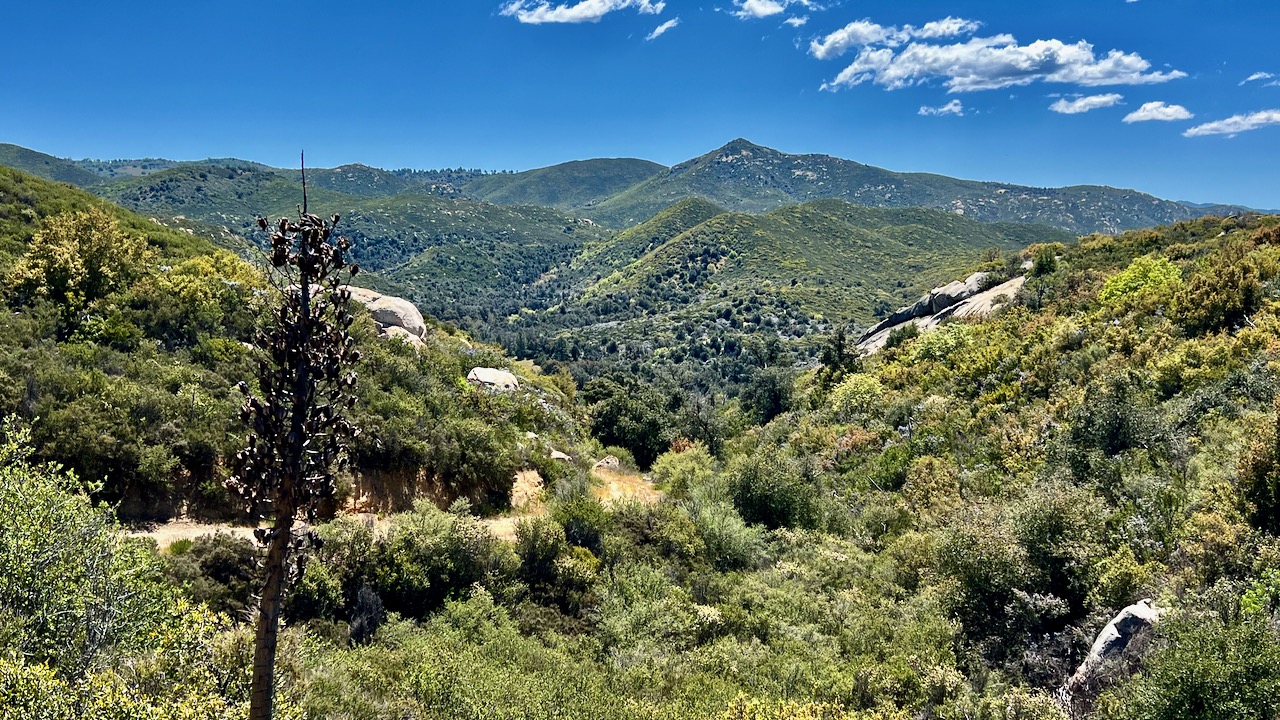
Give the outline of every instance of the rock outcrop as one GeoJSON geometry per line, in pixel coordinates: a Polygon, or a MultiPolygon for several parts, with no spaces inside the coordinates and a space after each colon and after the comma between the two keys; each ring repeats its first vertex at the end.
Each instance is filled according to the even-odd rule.
{"type": "Polygon", "coordinates": [[[1068,709],[1077,708],[1082,702],[1087,703],[1099,690],[1099,674],[1106,664],[1121,656],[1130,646],[1133,640],[1158,622],[1162,611],[1153,605],[1151,599],[1144,599],[1121,610],[1103,629],[1097,636],[1087,656],[1075,672],[1058,690],[1059,701],[1068,709]]]}
{"type": "Polygon", "coordinates": [[[509,371],[494,368],[476,367],[471,369],[466,378],[468,382],[493,390],[506,391],[511,391],[519,388],[518,379],[509,371]]]}
{"type": "Polygon", "coordinates": [[[395,336],[400,334],[386,332],[390,328],[398,328],[420,340],[425,337],[427,330],[422,314],[413,303],[405,299],[354,286],[345,286],[351,291],[353,299],[366,306],[374,320],[379,326],[384,336],[395,336]]]}
{"type": "Polygon", "coordinates": [[[1125,650],[1134,636],[1157,623],[1161,614],[1159,609],[1154,607],[1150,599],[1143,599],[1119,612],[1097,636],[1086,658],[1079,667],[1072,679],[1086,678],[1100,667],[1108,660],[1117,656],[1125,650]]]}
{"type": "Polygon", "coordinates": [[[947,320],[970,317],[977,318],[986,317],[997,307],[1013,298],[1025,283],[1025,277],[1020,276],[980,292],[981,285],[987,280],[988,273],[975,273],[964,281],[956,281],[931,291],[912,305],[900,309],[869,330],[859,339],[857,347],[867,353],[874,353],[882,349],[893,331],[911,324],[923,332],[936,328],[947,320]]]}
{"type": "Polygon", "coordinates": [[[424,346],[424,342],[420,336],[416,335],[402,327],[391,325],[380,329],[380,335],[387,338],[395,339],[399,339],[411,345],[416,348],[420,348],[424,346]]]}

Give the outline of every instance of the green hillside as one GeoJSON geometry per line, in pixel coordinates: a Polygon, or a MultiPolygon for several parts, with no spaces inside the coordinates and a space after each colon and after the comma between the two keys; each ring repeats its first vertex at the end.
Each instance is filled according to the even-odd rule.
{"type": "MultiPolygon", "coordinates": [[[[308,183],[312,185],[360,197],[385,197],[404,193],[441,195],[448,196],[459,194],[459,188],[479,178],[485,178],[489,175],[476,170],[385,170],[360,164],[352,164],[329,169],[320,168],[307,170],[308,183]]],[[[294,180],[300,179],[300,171],[281,171],[294,180]]]]}
{"type": "Polygon", "coordinates": [[[401,285],[424,310],[442,319],[454,321],[469,317],[478,318],[518,311],[527,295],[551,292],[557,269],[568,264],[586,243],[600,240],[608,232],[599,227],[573,219],[554,209],[538,207],[507,207],[460,198],[403,195],[357,203],[347,213],[344,228],[362,250],[356,254],[373,269],[401,285]]]}
{"type": "MultiPolygon", "coordinates": [[[[319,175],[319,187],[309,183],[309,203],[342,215],[342,230],[355,242],[354,257],[362,266],[398,284],[427,311],[445,320],[487,316],[499,305],[505,315],[522,290],[559,265],[568,263],[584,243],[602,238],[607,231],[545,207],[508,207],[463,198],[451,191],[429,194],[397,192],[404,188],[431,188],[430,177],[380,172],[366,167],[329,171],[308,171],[309,181],[319,175]],[[335,190],[331,187],[351,188],[364,182],[342,180],[343,173],[381,185],[358,196],[335,190]]],[[[298,173],[257,168],[186,165],[155,174],[115,182],[100,189],[104,195],[128,208],[178,224],[194,222],[194,229],[226,239],[257,238],[256,215],[293,213],[302,200],[298,173]]]]}
{"type": "MultiPolygon", "coordinates": [[[[70,468],[129,519],[165,518],[179,512],[226,517],[237,513],[223,484],[228,459],[244,440],[237,383],[254,377],[256,330],[272,316],[267,310],[273,291],[257,267],[197,236],[159,224],[66,185],[54,183],[8,168],[0,168],[0,300],[7,306],[0,319],[0,415],[31,424],[31,445],[37,457],[70,468]]],[[[359,400],[352,416],[365,432],[353,445],[353,471],[402,483],[411,496],[427,482],[493,510],[505,505],[512,474],[542,451],[527,444],[524,432],[536,432],[569,449],[583,440],[576,414],[563,390],[531,368],[519,366],[498,348],[472,341],[432,321],[420,347],[380,338],[370,317],[361,311],[353,331],[361,348],[359,400]],[[497,403],[488,401],[463,380],[476,364],[518,371],[526,389],[497,403]]],[[[169,179],[199,179],[214,193],[226,187],[206,170],[181,169],[169,179]]],[[[258,198],[285,191],[284,186],[266,180],[258,198]]]]}
{"type": "Polygon", "coordinates": [[[475,179],[463,186],[467,195],[491,202],[515,205],[544,205],[568,211],[588,208],[605,199],[667,169],[663,166],[646,160],[630,159],[594,159],[567,163],[518,173],[495,174],[475,179]]]}
{"type": "Polygon", "coordinates": [[[1197,217],[1205,211],[1133,191],[1094,186],[1059,188],[1032,188],[999,183],[967,181],[938,175],[894,172],[824,155],[790,155],[738,139],[715,151],[680,164],[597,204],[588,215],[611,227],[627,227],[653,216],[657,211],[684,197],[700,197],[730,210],[745,212],[766,212],[784,205],[822,198],[840,199],[868,207],[928,207],[958,213],[982,222],[1013,222],[1051,225],[1074,233],[1113,232],[1197,217]]]}
{"type": "Polygon", "coordinates": [[[90,186],[100,182],[101,178],[92,172],[79,167],[73,162],[11,144],[0,143],[0,165],[15,168],[44,179],[67,183],[82,187],[90,186]]]}
{"type": "Polygon", "coordinates": [[[723,209],[707,201],[696,198],[689,198],[675,203],[644,222],[616,233],[599,242],[587,244],[574,260],[572,266],[575,271],[599,275],[628,264],[694,227],[723,213],[723,209]]]}
{"type": "Polygon", "coordinates": [[[7,269],[24,253],[34,234],[47,219],[66,213],[98,209],[110,214],[129,232],[139,236],[171,258],[178,259],[212,252],[215,246],[208,241],[156,223],[98,198],[84,191],[54,182],[8,167],[0,166],[0,269],[7,269]]]}
{"type": "MultiPolygon", "coordinates": [[[[671,384],[735,396],[763,364],[804,365],[817,361],[824,337],[839,328],[852,334],[935,287],[968,274],[985,263],[999,278],[1027,244],[1072,241],[1070,234],[1043,226],[979,223],[953,214],[916,208],[896,210],[865,208],[836,200],[820,200],[759,215],[724,213],[703,201],[684,201],[602,244],[613,252],[596,252],[595,263],[571,264],[573,282],[557,303],[542,311],[524,311],[491,328],[492,335],[519,354],[562,361],[581,379],[618,373],[670,378],[671,384]],[[644,253],[628,262],[628,252],[644,253]]],[[[580,258],[588,257],[597,247],[589,245],[580,258]]]]}
{"type": "MultiPolygon", "coordinates": [[[[508,535],[458,502],[445,511],[423,501],[410,512],[322,521],[286,603],[276,691],[281,715],[323,718],[596,718],[603,720],[1219,720],[1275,717],[1280,690],[1280,443],[1276,398],[1280,360],[1280,217],[1245,216],[1205,219],[1038,248],[1029,284],[1005,310],[984,321],[956,321],[861,358],[837,335],[824,335],[822,362],[796,369],[759,344],[745,389],[730,401],[696,402],[646,378],[658,358],[635,356],[627,370],[582,384],[576,400],[556,392],[526,403],[447,388],[465,351],[414,356],[403,346],[375,343],[364,376],[397,383],[357,423],[380,440],[417,437],[410,463],[502,457],[555,430],[557,414],[584,411],[601,445],[582,444],[583,461],[538,465],[554,481],[508,535]],[[622,477],[633,455],[661,491],[645,499],[613,500],[585,468],[605,451],[623,459],[622,477]],[[1095,640],[1122,609],[1149,605],[1159,610],[1124,621],[1101,663],[1088,660],[1095,640]]],[[[23,717],[239,717],[248,703],[250,623],[259,551],[226,533],[154,546],[132,541],[61,472],[23,459],[24,434],[7,430],[0,442],[0,601],[2,627],[25,631],[0,633],[0,696],[23,717]],[[108,630],[89,647],[70,629],[90,620],[108,630]]],[[[171,394],[183,402],[164,425],[188,434],[199,412],[224,413],[201,370],[178,355],[143,355],[137,365],[166,368],[147,404],[125,405],[118,389],[139,370],[95,341],[40,340],[74,365],[79,412],[94,424],[65,441],[98,454],[126,429],[172,410],[159,401],[171,394]]],[[[879,220],[825,201],[763,221],[874,228],[879,220]]],[[[940,250],[930,233],[965,230],[924,213],[892,241],[940,250]]],[[[26,352],[10,318],[0,359],[26,352]]],[[[726,233],[750,218],[718,215],[726,233]]]]}
{"type": "Polygon", "coordinates": [[[611,293],[638,293],[657,305],[686,306],[707,298],[708,291],[726,288],[739,291],[777,286],[777,292],[797,298],[806,311],[835,319],[871,324],[878,301],[897,307],[976,263],[985,249],[1014,250],[1032,243],[1071,240],[1070,234],[1044,227],[983,224],[948,213],[921,209],[888,210],[860,207],[840,200],[820,200],[759,215],[726,212],[680,234],[588,289],[587,299],[611,293]]]}

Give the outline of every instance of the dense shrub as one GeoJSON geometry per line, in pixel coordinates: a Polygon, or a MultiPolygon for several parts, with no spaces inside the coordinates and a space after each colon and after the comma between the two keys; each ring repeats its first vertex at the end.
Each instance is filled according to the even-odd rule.
{"type": "Polygon", "coordinates": [[[171,546],[165,557],[169,581],[182,588],[193,601],[205,604],[214,610],[242,619],[254,604],[252,595],[261,585],[256,573],[259,557],[258,547],[252,542],[223,532],[199,537],[187,544],[171,546]]]}
{"type": "Polygon", "coordinates": [[[749,457],[736,459],[726,470],[730,495],[737,511],[746,522],[762,524],[771,528],[784,527],[816,527],[821,519],[816,487],[813,479],[798,463],[775,452],[762,450],[749,457]]]}
{"type": "Polygon", "coordinates": [[[136,648],[162,623],[173,592],[162,584],[159,565],[141,541],[124,538],[109,509],[83,496],[78,480],[55,466],[32,464],[26,444],[29,435],[11,420],[5,424],[0,445],[0,647],[10,648],[33,664],[48,664],[72,682],[109,660],[111,654],[136,648]]]}

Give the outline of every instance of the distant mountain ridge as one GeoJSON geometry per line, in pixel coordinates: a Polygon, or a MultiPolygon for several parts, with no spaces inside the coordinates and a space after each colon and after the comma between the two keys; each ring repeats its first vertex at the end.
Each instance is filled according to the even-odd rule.
{"type": "MultiPolygon", "coordinates": [[[[699,198],[729,211],[759,213],[820,199],[840,199],[860,206],[887,208],[922,207],[946,211],[982,222],[1011,222],[1048,225],[1079,234],[1108,233],[1172,223],[1210,214],[1225,215],[1249,211],[1249,207],[1171,201],[1133,190],[1087,185],[1053,188],[1037,188],[1004,183],[964,180],[929,173],[901,173],[822,154],[791,155],[739,138],[709,153],[669,167],[633,158],[579,160],[522,172],[487,173],[475,170],[384,170],[359,164],[307,171],[314,186],[360,197],[385,197],[408,193],[466,197],[509,206],[541,205],[619,229],[637,226],[683,198],[699,198]]],[[[44,177],[85,187],[103,187],[172,169],[197,166],[250,167],[296,177],[297,170],[277,170],[261,164],[231,159],[184,162],[164,160],[68,161],[15,146],[0,144],[0,162],[44,177]]]]}
{"type": "Polygon", "coordinates": [[[684,197],[700,197],[733,211],[760,213],[816,199],[841,199],[860,206],[889,208],[922,207],[943,210],[984,222],[1013,222],[1051,225],[1077,234],[1108,233],[1175,222],[1208,214],[1244,211],[1234,206],[1199,208],[1134,191],[1100,186],[1077,186],[1061,188],[1034,188],[1002,183],[971,181],[924,173],[900,173],[825,155],[789,155],[739,138],[714,151],[675,166],[601,202],[590,211],[593,219],[613,227],[626,227],[649,218],[659,210],[684,197]]]}

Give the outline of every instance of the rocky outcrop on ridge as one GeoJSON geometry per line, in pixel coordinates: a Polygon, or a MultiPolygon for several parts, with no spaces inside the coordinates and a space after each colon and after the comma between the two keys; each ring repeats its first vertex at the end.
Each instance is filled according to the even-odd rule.
{"type": "Polygon", "coordinates": [[[892,332],[913,323],[922,332],[934,329],[947,320],[969,317],[977,318],[986,317],[996,308],[1012,299],[1025,283],[1025,277],[1019,276],[986,290],[980,290],[989,277],[988,273],[975,273],[963,281],[956,281],[932,290],[911,305],[903,307],[867,331],[858,341],[857,348],[868,354],[876,352],[883,348],[892,332]]]}
{"type": "Polygon", "coordinates": [[[345,286],[352,293],[352,298],[365,306],[380,329],[380,336],[392,338],[399,338],[415,346],[420,346],[427,331],[422,314],[413,303],[405,299],[354,286],[345,286]]]}

